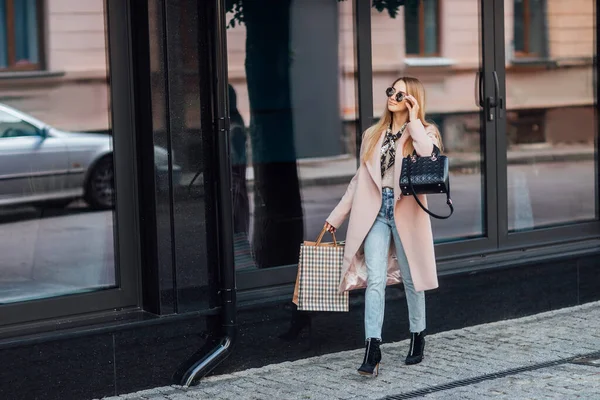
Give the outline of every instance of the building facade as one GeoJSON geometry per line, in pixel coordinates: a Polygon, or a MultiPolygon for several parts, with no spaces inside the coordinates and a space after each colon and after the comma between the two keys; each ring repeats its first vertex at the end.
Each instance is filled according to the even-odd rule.
{"type": "MultiPolygon", "coordinates": [[[[316,238],[356,171],[362,132],[378,119],[386,102],[385,89],[399,76],[416,76],[425,84],[427,117],[440,128],[450,166],[455,215],[447,221],[432,220],[441,288],[428,293],[428,329],[433,332],[531,314],[600,299],[597,87],[597,2],[593,0],[408,0],[396,6],[381,1],[335,0],[0,0],[0,357],[12,361],[0,368],[0,395],[12,399],[97,398],[161,385],[197,383],[206,373],[220,373],[362,346],[363,292],[352,293],[350,313],[304,315],[313,325],[285,341],[278,337],[298,315],[289,302],[296,277],[300,242],[316,238]]],[[[409,334],[402,287],[389,287],[385,341],[400,340],[409,334]]],[[[429,196],[431,208],[442,211],[445,199],[429,196]]],[[[345,237],[346,225],[339,227],[338,239],[345,237]]]]}

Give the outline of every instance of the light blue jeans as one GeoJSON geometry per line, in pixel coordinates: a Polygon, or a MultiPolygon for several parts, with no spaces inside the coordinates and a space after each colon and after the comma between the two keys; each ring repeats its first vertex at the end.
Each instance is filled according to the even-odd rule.
{"type": "Polygon", "coordinates": [[[365,239],[364,252],[368,275],[368,283],[365,295],[365,332],[366,338],[374,338],[381,339],[381,335],[384,316],[388,257],[391,239],[393,237],[397,254],[397,258],[405,290],[409,316],[409,326],[410,332],[417,333],[426,329],[425,296],[424,291],[419,292],[415,291],[408,263],[394,220],[394,206],[395,202],[393,189],[383,188],[382,205],[376,220],[365,239]]]}

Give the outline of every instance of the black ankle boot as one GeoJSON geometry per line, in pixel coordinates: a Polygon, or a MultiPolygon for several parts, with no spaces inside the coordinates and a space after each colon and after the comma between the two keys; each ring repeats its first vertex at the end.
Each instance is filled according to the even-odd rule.
{"type": "Polygon", "coordinates": [[[294,303],[292,310],[292,316],[291,320],[290,325],[287,331],[277,336],[281,339],[288,341],[296,339],[304,328],[308,327],[310,333],[311,327],[311,316],[309,312],[297,310],[297,307],[294,303]]]}
{"type": "Polygon", "coordinates": [[[366,342],[365,354],[363,362],[358,371],[362,375],[371,375],[375,377],[378,375],[379,364],[381,360],[381,353],[380,348],[381,340],[373,338],[369,338],[366,342]]]}
{"type": "Polygon", "coordinates": [[[409,352],[404,364],[408,365],[412,365],[420,363],[423,359],[425,343],[425,331],[418,333],[411,333],[411,339],[409,352]]]}

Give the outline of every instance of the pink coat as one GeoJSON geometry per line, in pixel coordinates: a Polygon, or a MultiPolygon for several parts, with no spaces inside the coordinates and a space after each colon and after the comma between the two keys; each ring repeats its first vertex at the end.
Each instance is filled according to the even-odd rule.
{"type": "MultiPolygon", "coordinates": [[[[326,221],[338,228],[350,214],[350,219],[346,239],[342,272],[339,288],[339,292],[366,287],[367,279],[367,272],[364,259],[363,242],[375,221],[381,206],[382,198],[380,152],[375,150],[371,159],[361,163],[346,192],[326,221]]],[[[395,222],[409,265],[415,289],[419,291],[435,289],[438,285],[433,238],[430,217],[422,210],[411,196],[402,196],[398,182],[401,174],[402,148],[409,135],[405,133],[396,144],[397,155],[394,174],[394,194],[396,199],[394,211],[395,222]]],[[[413,139],[414,148],[420,156],[432,154],[433,143],[437,143],[433,126],[425,128],[419,119],[408,123],[407,131],[413,139]]],[[[387,285],[401,282],[392,239],[389,254],[387,285]]],[[[380,149],[385,135],[382,131],[377,148],[380,149]]],[[[427,206],[425,194],[418,196],[423,204],[427,206]]]]}

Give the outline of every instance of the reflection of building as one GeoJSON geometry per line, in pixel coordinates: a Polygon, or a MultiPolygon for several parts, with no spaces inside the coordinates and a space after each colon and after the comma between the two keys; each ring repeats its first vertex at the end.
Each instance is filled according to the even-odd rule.
{"type": "MultiPolygon", "coordinates": [[[[0,0],[0,100],[66,130],[113,130],[114,170],[103,175],[116,191],[116,209],[93,212],[79,201],[62,208],[48,204],[0,210],[0,359],[0,383],[0,398],[89,399],[181,382],[181,373],[204,356],[215,356],[218,374],[361,346],[363,294],[351,293],[351,313],[313,314],[312,330],[287,343],[277,336],[288,328],[300,241],[315,238],[357,169],[356,143],[382,107],[384,88],[399,74],[417,75],[426,83],[430,116],[441,126],[449,156],[455,213],[449,221],[432,221],[441,288],[428,294],[428,328],[433,332],[532,314],[600,299],[597,145],[552,146],[555,142],[595,140],[593,61],[598,34],[593,13],[600,0],[409,0],[398,10],[373,11],[368,1],[302,0],[244,0],[247,24],[224,30],[225,8],[239,0],[0,0]],[[497,110],[476,105],[476,81],[483,63],[484,97],[494,97],[493,72],[495,64],[500,93],[508,92],[506,118],[497,110]],[[234,86],[248,136],[239,128],[233,142],[228,83],[234,86]],[[249,143],[244,183],[243,155],[231,171],[231,146],[242,155],[244,138],[249,143]],[[177,178],[177,165],[182,165],[181,183],[177,178]],[[245,222],[234,229],[235,216],[245,222]],[[543,140],[551,144],[522,145],[543,140]],[[256,51],[250,61],[245,49],[256,51]],[[155,167],[160,159],[163,175],[155,167]]],[[[408,322],[402,288],[390,287],[385,341],[406,339],[408,322]]],[[[52,144],[40,129],[28,136],[25,128],[6,136],[0,129],[0,154],[16,154],[14,143],[28,142],[32,153],[52,144]]],[[[64,155],[58,170],[25,171],[49,179],[81,168],[77,160],[64,155]]],[[[23,175],[0,170],[0,197],[23,175]]],[[[438,212],[444,205],[444,198],[429,196],[429,204],[438,212]]],[[[347,226],[341,225],[337,236],[343,241],[347,226]]],[[[202,365],[202,374],[216,365],[202,365]]],[[[28,122],[11,120],[14,127],[28,122]]]]}
{"type": "Polygon", "coordinates": [[[104,5],[99,1],[61,0],[37,1],[3,0],[11,6],[0,12],[0,44],[4,35],[7,44],[6,51],[0,46],[0,74],[7,75],[14,71],[14,79],[0,79],[0,101],[29,113],[61,129],[84,131],[104,131],[109,130],[107,78],[107,50],[105,32],[104,5]],[[19,29],[14,29],[16,23],[19,29]]]}
{"type": "MultiPolygon", "coordinates": [[[[558,0],[506,0],[505,5],[505,44],[507,51],[507,105],[509,112],[511,143],[547,142],[593,142],[594,115],[591,107],[593,103],[592,64],[594,51],[593,30],[593,0],[579,0],[576,5],[558,0]],[[575,132],[565,132],[565,125],[576,126],[575,132]]],[[[478,139],[468,132],[477,128],[479,108],[475,96],[475,73],[480,67],[479,14],[477,0],[465,0],[446,5],[434,0],[420,3],[411,2],[392,19],[386,12],[372,10],[373,100],[375,116],[384,104],[383,91],[398,76],[405,75],[421,77],[425,81],[428,91],[427,109],[436,122],[440,125],[451,150],[478,150],[478,139]]],[[[349,1],[340,6],[336,19],[340,38],[337,50],[340,61],[338,72],[341,114],[346,122],[357,119],[356,94],[354,90],[356,67],[353,48],[352,9],[349,1]]],[[[230,76],[241,93],[248,93],[245,87],[244,54],[245,28],[241,26],[228,31],[230,76]]],[[[242,114],[249,120],[247,95],[243,95],[241,107],[242,114]]],[[[313,48],[335,49],[322,41],[313,44],[313,48]]],[[[302,77],[292,84],[303,86],[302,77]]]]}

